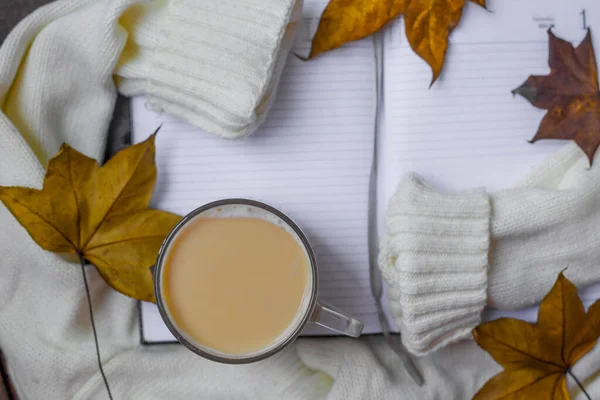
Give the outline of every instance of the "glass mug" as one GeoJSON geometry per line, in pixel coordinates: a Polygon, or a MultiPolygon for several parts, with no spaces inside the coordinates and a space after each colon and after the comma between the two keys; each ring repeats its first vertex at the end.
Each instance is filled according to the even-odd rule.
{"type": "Polygon", "coordinates": [[[356,338],[362,333],[363,323],[345,314],[334,307],[323,302],[318,299],[318,270],[315,256],[312,248],[306,237],[299,227],[286,215],[273,207],[257,201],[245,199],[226,199],[213,202],[200,207],[185,216],[173,229],[165,239],[159,251],[157,262],[153,269],[155,297],[159,312],[165,324],[176,339],[188,349],[201,356],[214,361],[232,364],[239,364],[255,362],[271,356],[281,351],[295,340],[308,323],[314,323],[341,334],[356,338]],[[296,315],[285,331],[272,343],[260,350],[244,354],[231,354],[216,350],[199,343],[178,326],[172,315],[166,300],[164,287],[165,275],[165,265],[174,240],[180,231],[191,222],[199,218],[225,218],[226,213],[229,217],[244,218],[258,218],[272,222],[276,220],[278,225],[286,229],[302,248],[309,264],[309,275],[302,299],[302,303],[296,315]]]}

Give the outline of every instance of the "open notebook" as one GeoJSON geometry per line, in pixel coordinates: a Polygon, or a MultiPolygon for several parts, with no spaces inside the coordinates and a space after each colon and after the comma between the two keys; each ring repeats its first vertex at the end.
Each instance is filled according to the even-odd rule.
{"type": "MultiPolygon", "coordinates": [[[[552,24],[557,35],[579,42],[584,36],[583,24],[597,24],[600,33],[600,4],[595,0],[557,1],[537,0],[488,0],[491,13],[468,3],[461,24],[452,35],[443,75],[430,90],[430,68],[412,52],[403,32],[402,22],[391,24],[377,42],[371,38],[353,43],[306,63],[290,55],[270,116],[258,132],[243,140],[229,141],[215,137],[176,119],[148,110],[144,98],[132,99],[133,141],[140,142],[162,124],[157,140],[158,179],[152,206],[184,215],[207,201],[230,197],[244,197],[264,201],[284,211],[304,229],[316,252],[320,274],[320,298],[364,321],[366,333],[380,333],[378,315],[369,282],[369,182],[373,161],[378,167],[376,220],[381,228],[385,207],[402,175],[413,170],[441,188],[453,190],[484,186],[490,191],[508,187],[562,144],[550,141],[531,146],[524,142],[533,136],[544,113],[509,92],[532,74],[547,74],[547,29],[552,24]],[[377,161],[372,158],[377,145],[377,161]]],[[[174,341],[153,304],[141,303],[143,342],[174,341]]],[[[296,53],[306,54],[326,0],[304,0],[305,25],[296,42],[296,53]]],[[[514,312],[486,311],[487,319],[509,314],[535,321],[536,308],[514,312]]],[[[600,287],[592,287],[582,292],[587,305],[600,296],[600,287]]],[[[309,325],[304,335],[323,335],[331,332],[309,325]]],[[[595,44],[600,44],[600,35],[594,35],[595,44]]]]}

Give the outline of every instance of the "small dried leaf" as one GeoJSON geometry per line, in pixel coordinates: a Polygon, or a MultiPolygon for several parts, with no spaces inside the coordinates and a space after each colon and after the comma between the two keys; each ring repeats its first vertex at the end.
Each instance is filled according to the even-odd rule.
{"type": "Polygon", "coordinates": [[[539,108],[548,110],[532,142],[542,139],[549,139],[572,140],[583,150],[592,164],[594,155],[600,144],[600,98],[597,66],[594,53],[590,30],[577,48],[570,43],[556,37],[552,32],[548,30],[549,40],[549,65],[552,71],[546,76],[530,76],[525,83],[512,92],[527,99],[530,103],[539,108]]]}
{"type": "Polygon", "coordinates": [[[18,187],[0,187],[0,199],[36,242],[46,250],[59,253],[80,254],[94,264],[106,282],[121,293],[140,300],[154,301],[152,277],[148,268],[154,263],[162,241],[179,220],[179,216],[163,211],[148,209],[156,178],[154,135],[144,142],[122,150],[100,168],[96,161],[65,145],[54,158],[50,160],[42,190],[18,187]]]}

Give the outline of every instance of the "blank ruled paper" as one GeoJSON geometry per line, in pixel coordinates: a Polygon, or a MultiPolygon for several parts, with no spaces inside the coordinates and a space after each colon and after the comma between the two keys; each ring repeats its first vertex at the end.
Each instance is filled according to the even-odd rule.
{"type": "MultiPolygon", "coordinates": [[[[136,143],[143,140],[162,123],[162,128],[156,139],[158,178],[152,206],[183,215],[204,204],[217,199],[234,197],[251,198],[275,206],[290,216],[306,233],[316,253],[320,277],[320,298],[365,322],[365,333],[380,332],[376,308],[370,292],[367,233],[369,179],[373,153],[375,108],[375,73],[373,40],[367,39],[321,57],[316,61],[303,62],[293,55],[289,57],[274,104],[266,122],[258,131],[245,139],[227,140],[203,132],[181,121],[146,110],[144,98],[133,99],[133,138],[136,143]]],[[[168,340],[154,305],[143,304],[144,337],[149,341],[168,340]]],[[[305,8],[305,30],[316,30],[316,24],[311,15],[319,15],[326,2],[308,3],[305,8]]],[[[296,48],[298,54],[309,50],[309,34],[302,32],[296,48]]],[[[310,325],[304,334],[332,334],[326,330],[310,325]]]]}

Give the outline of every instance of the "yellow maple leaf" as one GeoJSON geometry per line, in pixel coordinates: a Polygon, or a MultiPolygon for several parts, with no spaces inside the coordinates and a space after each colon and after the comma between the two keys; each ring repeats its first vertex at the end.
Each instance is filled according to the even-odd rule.
{"type": "Polygon", "coordinates": [[[163,240],[181,217],[174,214],[148,208],[156,178],[154,134],[148,140],[120,151],[100,168],[95,160],[82,154],[65,144],[49,163],[42,190],[22,187],[0,187],[0,199],[40,247],[51,252],[74,254],[91,262],[110,286],[124,294],[140,300],[154,301],[152,276],[149,267],[154,264],[158,251],[163,240]]]}
{"type": "MultiPolygon", "coordinates": [[[[380,29],[387,23],[401,14],[405,15],[405,23],[406,35],[413,50],[431,66],[433,74],[432,84],[441,73],[448,44],[448,37],[451,32],[458,24],[461,18],[464,5],[467,0],[331,0],[322,15],[317,31],[313,40],[309,59],[322,53],[336,48],[348,42],[361,39],[374,33],[380,29]]],[[[485,0],[469,0],[475,3],[485,8],[485,0]]]]}
{"type": "Polygon", "coordinates": [[[569,399],[566,383],[566,374],[572,374],[571,368],[578,360],[595,346],[600,333],[600,301],[596,301],[586,313],[583,305],[577,294],[577,288],[561,273],[553,287],[541,303],[537,323],[531,324],[517,319],[505,318],[483,324],[474,329],[473,334],[477,343],[493,357],[505,370],[493,377],[479,390],[473,399],[529,399],[534,398],[557,399],[569,399]]]}

